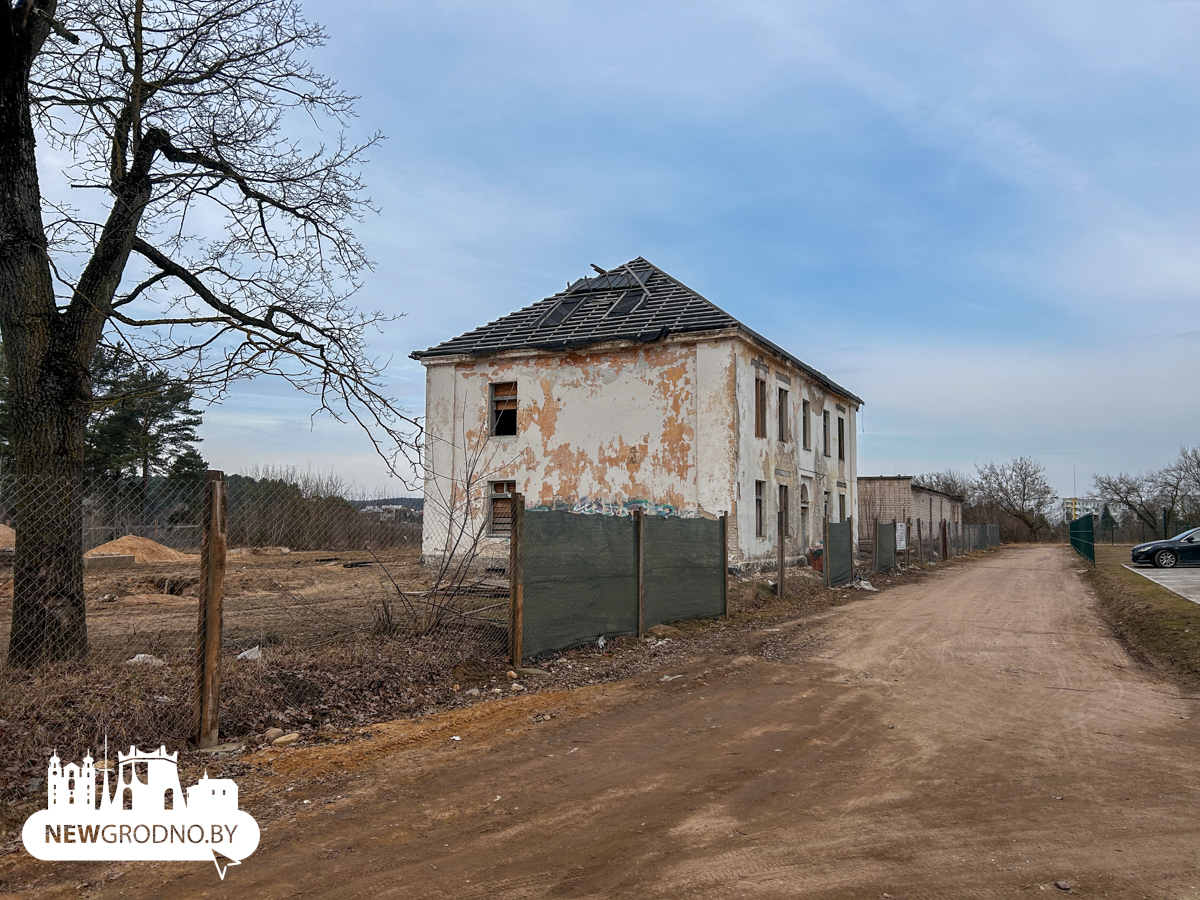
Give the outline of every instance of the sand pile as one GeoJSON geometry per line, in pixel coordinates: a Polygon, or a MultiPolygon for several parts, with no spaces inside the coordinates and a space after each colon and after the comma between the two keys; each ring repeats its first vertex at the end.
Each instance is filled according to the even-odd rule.
{"type": "Polygon", "coordinates": [[[0,548],[10,548],[15,547],[15,531],[8,526],[0,525],[0,548]]]}
{"type": "Polygon", "coordinates": [[[134,555],[136,563],[169,562],[194,560],[196,557],[174,550],[149,539],[131,535],[126,535],[99,546],[86,553],[86,558],[105,555],[134,555]]]}

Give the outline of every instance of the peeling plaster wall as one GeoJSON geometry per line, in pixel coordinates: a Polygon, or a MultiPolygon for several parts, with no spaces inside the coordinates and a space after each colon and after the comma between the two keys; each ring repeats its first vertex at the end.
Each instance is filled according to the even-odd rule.
{"type": "MultiPolygon", "coordinates": [[[[802,552],[821,538],[822,492],[831,491],[831,519],[838,520],[837,494],[847,494],[847,514],[856,515],[856,408],[847,399],[827,394],[812,378],[737,333],[725,332],[702,340],[684,339],[638,345],[597,345],[577,352],[520,351],[483,357],[427,361],[426,478],[423,554],[437,557],[463,525],[464,485],[470,485],[471,502],[466,531],[472,533],[486,521],[488,482],[512,479],[530,507],[564,504],[569,508],[586,498],[617,506],[637,499],[668,505],[688,514],[730,514],[729,548],[732,561],[769,557],[775,552],[778,484],[790,485],[790,553],[802,552]],[[517,436],[489,436],[489,383],[517,382],[517,436]],[[768,438],[754,437],[754,361],[768,368],[768,438]],[[777,388],[789,389],[790,441],[778,442],[777,388]],[[763,536],[755,536],[755,480],[767,483],[763,536]],[[811,401],[812,441],[807,451],[801,443],[801,399],[811,401]],[[831,410],[831,457],[821,453],[821,408],[831,410]],[[837,416],[846,418],[847,460],[837,460],[837,416]],[[802,489],[808,492],[807,541],[800,536],[802,489]]],[[[506,537],[486,537],[483,555],[506,555],[506,537]]]]}
{"type": "MultiPolygon", "coordinates": [[[[697,420],[729,423],[729,405],[712,396],[702,403],[698,391],[697,355],[703,356],[706,371],[716,353],[695,343],[667,342],[634,346],[596,347],[578,352],[523,352],[427,364],[427,441],[431,447],[432,474],[426,478],[426,498],[439,485],[442,497],[470,482],[476,499],[471,518],[477,524],[485,520],[488,482],[513,479],[529,507],[576,503],[588,497],[619,505],[636,499],[698,514],[721,512],[717,499],[728,495],[731,476],[725,477],[725,487],[697,477],[698,460],[731,474],[728,450],[722,451],[720,433],[697,441],[697,420]],[[517,436],[489,436],[489,384],[517,382],[517,436]]],[[[443,511],[433,515],[427,499],[423,553],[427,556],[443,551],[448,517],[443,511]]],[[[488,539],[485,555],[505,553],[506,538],[488,539]]],[[[724,443],[733,443],[726,424],[724,443]]]]}
{"type": "Polygon", "coordinates": [[[784,542],[788,555],[801,553],[821,541],[825,491],[830,493],[829,519],[839,521],[839,494],[846,495],[846,515],[857,517],[856,458],[857,407],[848,399],[826,390],[808,375],[751,340],[735,338],[736,396],[742,419],[738,441],[737,516],[738,540],[736,545],[744,560],[774,555],[778,537],[779,485],[788,485],[788,536],[784,542]],[[755,437],[755,380],[764,376],[767,383],[767,437],[755,437]],[[779,441],[779,388],[788,390],[788,441],[779,441]],[[757,535],[756,481],[764,482],[762,534],[757,535]],[[830,411],[830,456],[823,454],[822,410],[830,411]],[[810,440],[807,449],[803,444],[802,400],[809,400],[810,440]],[[845,419],[845,460],[838,460],[837,417],[845,419]]]}

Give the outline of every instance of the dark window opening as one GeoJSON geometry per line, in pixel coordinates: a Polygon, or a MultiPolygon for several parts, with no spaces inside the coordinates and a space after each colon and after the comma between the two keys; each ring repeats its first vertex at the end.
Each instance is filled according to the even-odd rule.
{"type": "Polygon", "coordinates": [[[778,393],[778,440],[786,443],[789,439],[789,392],[785,389],[779,388],[778,393]]]}
{"type": "Polygon", "coordinates": [[[496,535],[507,535],[511,533],[512,522],[513,500],[512,496],[515,492],[515,482],[511,481],[491,482],[489,494],[489,533],[496,535]]]}
{"type": "Polygon", "coordinates": [[[497,383],[490,385],[491,399],[492,435],[501,436],[517,435],[517,385],[514,381],[506,383],[497,383]]]}
{"type": "Polygon", "coordinates": [[[755,382],[755,436],[761,438],[767,437],[767,385],[764,379],[756,377],[755,382]]]}
{"type": "Polygon", "coordinates": [[[846,521],[846,494],[839,494],[839,521],[842,522],[846,521]]]}
{"type": "Polygon", "coordinates": [[[764,533],[764,504],[765,482],[761,481],[755,481],[755,533],[756,537],[763,537],[764,533]]]}
{"type": "Polygon", "coordinates": [[[838,416],[838,460],[845,460],[845,421],[844,417],[838,416]]]}
{"type": "Polygon", "coordinates": [[[809,400],[802,400],[802,440],[804,449],[811,449],[810,404],[809,400]]]}
{"type": "Polygon", "coordinates": [[[830,439],[830,412],[826,410],[822,412],[823,435],[823,454],[827,457],[831,456],[830,439]]]}

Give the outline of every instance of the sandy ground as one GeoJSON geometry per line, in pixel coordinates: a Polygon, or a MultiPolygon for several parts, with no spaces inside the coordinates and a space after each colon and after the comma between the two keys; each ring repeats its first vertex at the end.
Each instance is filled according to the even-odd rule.
{"type": "Polygon", "coordinates": [[[742,637],[721,651],[636,680],[555,694],[531,695],[377,729],[369,741],[262,754],[261,818],[271,819],[258,852],[219,883],[213,867],[197,864],[40,865],[20,852],[0,862],[0,884],[25,896],[227,897],[638,897],[985,898],[1070,893],[1078,897],[1200,897],[1200,740],[1194,699],[1140,671],[1098,621],[1069,551],[1051,546],[1010,550],[800,622],[742,637]]]}

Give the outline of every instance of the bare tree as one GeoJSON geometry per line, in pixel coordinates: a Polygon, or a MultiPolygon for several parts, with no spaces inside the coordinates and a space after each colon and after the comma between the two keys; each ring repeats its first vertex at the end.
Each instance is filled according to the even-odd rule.
{"type": "Polygon", "coordinates": [[[1183,446],[1176,460],[1161,469],[1135,475],[1121,473],[1115,476],[1100,475],[1094,476],[1094,489],[1100,497],[1129,511],[1155,535],[1169,536],[1164,533],[1171,520],[1187,519],[1200,513],[1200,447],[1190,448],[1183,446]]]}
{"type": "Polygon", "coordinates": [[[377,136],[356,144],[341,136],[355,99],[305,62],[305,54],[325,40],[321,28],[304,20],[298,0],[5,0],[0,15],[0,179],[0,325],[9,376],[17,473],[36,485],[37,502],[20,506],[9,662],[25,664],[77,656],[87,649],[78,496],[72,485],[81,477],[94,350],[102,339],[122,344],[145,363],[168,367],[211,398],[221,396],[236,379],[271,373],[314,395],[317,408],[364,425],[384,458],[411,444],[412,425],[381,391],[382,368],[366,354],[365,335],[386,317],[358,311],[350,302],[368,262],[351,228],[368,208],[358,172],[377,136]],[[36,144],[69,159],[65,173],[82,208],[42,193],[36,144]],[[336,135],[329,145],[306,151],[295,136],[330,122],[336,135]]]}
{"type": "Polygon", "coordinates": [[[914,481],[921,486],[959,497],[966,501],[971,500],[972,484],[971,479],[965,473],[952,469],[946,469],[942,471],[922,474],[915,477],[914,481]]]}
{"type": "Polygon", "coordinates": [[[1000,464],[992,462],[976,468],[976,476],[972,485],[974,494],[981,504],[990,504],[1011,516],[1027,528],[1032,538],[1036,540],[1039,531],[1048,527],[1047,515],[1055,495],[1047,481],[1043,467],[1031,458],[1022,456],[1000,464]]]}

